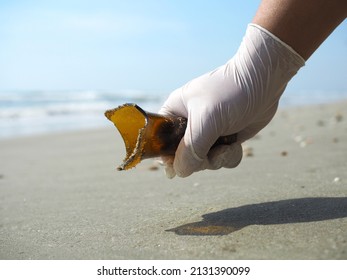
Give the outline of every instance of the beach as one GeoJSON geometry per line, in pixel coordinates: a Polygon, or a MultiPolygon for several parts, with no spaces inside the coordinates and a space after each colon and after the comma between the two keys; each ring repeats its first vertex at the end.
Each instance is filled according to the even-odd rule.
{"type": "Polygon", "coordinates": [[[166,179],[162,166],[154,160],[145,160],[132,170],[116,172],[116,168],[122,161],[126,153],[123,142],[112,123],[106,128],[53,133],[0,140],[0,259],[206,259],[347,259],[347,100],[335,103],[300,106],[280,109],[270,124],[255,137],[244,144],[244,159],[237,168],[198,172],[187,178],[166,179]]]}

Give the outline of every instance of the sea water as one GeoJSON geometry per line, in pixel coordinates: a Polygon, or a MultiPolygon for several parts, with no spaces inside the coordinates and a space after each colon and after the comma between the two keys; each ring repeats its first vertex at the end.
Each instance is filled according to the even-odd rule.
{"type": "MultiPolygon", "coordinates": [[[[78,91],[74,90],[64,91],[53,91],[34,90],[30,91],[0,91],[0,138],[8,138],[20,136],[56,132],[105,127],[110,125],[109,121],[103,116],[106,110],[114,108],[125,103],[135,103],[147,111],[152,112],[157,112],[167,97],[169,93],[151,93],[140,91],[125,91],[121,92],[103,91],[78,91]]],[[[296,93],[285,92],[280,102],[280,107],[332,102],[342,99],[347,99],[347,92],[308,92],[294,92],[296,93]]]]}
{"type": "Polygon", "coordinates": [[[44,91],[37,90],[33,91],[0,91],[0,139],[19,136],[64,131],[103,127],[109,125],[109,121],[105,118],[104,113],[106,110],[114,108],[125,103],[135,103],[149,111],[158,111],[164,99],[163,95],[159,94],[153,94],[137,91],[118,92],[92,91],[44,91]]]}

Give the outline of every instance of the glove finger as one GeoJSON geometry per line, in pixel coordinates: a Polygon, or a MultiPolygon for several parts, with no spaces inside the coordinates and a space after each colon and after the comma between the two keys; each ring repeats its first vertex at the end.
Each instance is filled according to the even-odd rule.
{"type": "Polygon", "coordinates": [[[194,172],[201,170],[201,166],[203,162],[203,160],[197,157],[192,149],[191,145],[186,143],[185,136],[180,142],[176,152],[173,164],[173,167],[177,176],[184,178],[190,175],[194,172]]]}
{"type": "Polygon", "coordinates": [[[162,156],[160,162],[165,168],[165,173],[167,177],[167,178],[171,179],[175,177],[176,175],[176,173],[173,167],[174,157],[172,156],[162,156]]]}
{"type": "Polygon", "coordinates": [[[239,143],[240,142],[229,145],[220,145],[215,147],[209,151],[208,155],[206,160],[204,160],[203,167],[203,169],[209,169],[214,170],[219,169],[223,167],[228,168],[233,168],[237,167],[240,163],[242,159],[243,153],[241,144],[239,143]]]}
{"type": "Polygon", "coordinates": [[[199,171],[203,169],[203,162],[207,159],[207,155],[211,147],[215,142],[219,135],[217,122],[207,106],[201,106],[201,103],[198,98],[190,100],[187,126],[185,134],[176,151],[174,163],[174,168],[178,176],[182,177],[186,177],[190,175],[194,172],[199,171]]]}

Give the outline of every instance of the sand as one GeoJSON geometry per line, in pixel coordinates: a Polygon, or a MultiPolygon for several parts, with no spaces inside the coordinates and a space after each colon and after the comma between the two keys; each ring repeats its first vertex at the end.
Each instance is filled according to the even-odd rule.
{"type": "Polygon", "coordinates": [[[0,141],[0,259],[347,259],[347,111],[347,100],[338,103],[285,109],[280,110],[270,125],[256,137],[246,143],[245,157],[237,169],[199,172],[185,179],[177,178],[170,180],[165,177],[163,169],[152,160],[143,161],[136,169],[118,172],[114,169],[122,160],[125,152],[122,140],[112,125],[103,129],[8,139],[0,141]]]}

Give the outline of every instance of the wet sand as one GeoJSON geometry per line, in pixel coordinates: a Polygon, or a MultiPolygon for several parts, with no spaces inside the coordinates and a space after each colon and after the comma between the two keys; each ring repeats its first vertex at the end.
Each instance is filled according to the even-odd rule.
{"type": "Polygon", "coordinates": [[[270,125],[256,137],[245,144],[245,156],[240,166],[232,170],[206,171],[195,174],[185,179],[177,178],[170,180],[166,178],[161,167],[151,160],[144,161],[136,169],[119,172],[114,169],[122,160],[125,152],[122,140],[112,125],[105,129],[74,132],[0,140],[0,259],[347,259],[347,100],[338,103],[280,110],[270,125]]]}

